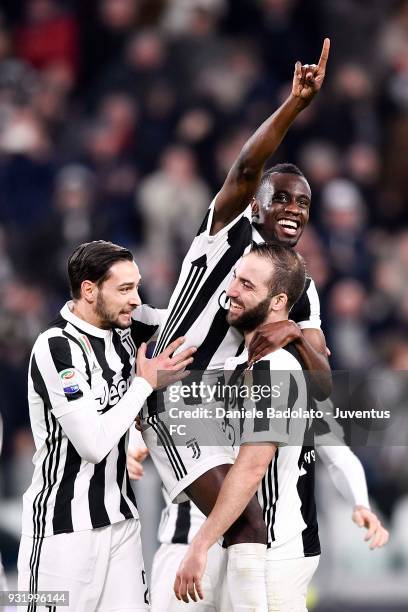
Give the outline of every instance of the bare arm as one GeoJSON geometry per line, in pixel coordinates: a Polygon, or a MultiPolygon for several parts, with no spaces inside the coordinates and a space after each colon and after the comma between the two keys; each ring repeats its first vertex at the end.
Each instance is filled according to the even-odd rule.
{"type": "Polygon", "coordinates": [[[324,78],[329,53],[330,41],[326,37],[324,41],[319,63],[302,66],[300,62],[296,62],[291,93],[287,99],[257,130],[245,144],[229,172],[216,200],[211,233],[215,234],[242,212],[249,203],[256,190],[260,180],[265,162],[276,150],[283,139],[287,131],[300,112],[310,103],[321,88],[324,78]]]}
{"type": "Polygon", "coordinates": [[[276,451],[276,445],[269,443],[259,445],[244,445],[240,447],[237,459],[225,478],[212,511],[195,536],[183,561],[177,573],[174,588],[177,598],[188,602],[187,591],[195,602],[196,601],[194,589],[196,589],[199,597],[203,598],[201,586],[201,578],[204,573],[208,549],[217,541],[240,516],[254,495],[263,476],[276,451]]]}
{"type": "Polygon", "coordinates": [[[318,329],[307,328],[302,330],[300,335],[294,343],[302,359],[306,369],[310,372],[311,392],[315,399],[322,401],[328,398],[332,390],[332,382],[331,369],[328,361],[326,344],[323,332],[318,329]]]}

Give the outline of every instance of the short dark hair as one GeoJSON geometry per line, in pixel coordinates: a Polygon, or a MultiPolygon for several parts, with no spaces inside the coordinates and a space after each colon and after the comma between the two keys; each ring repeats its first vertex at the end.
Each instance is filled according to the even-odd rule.
{"type": "Polygon", "coordinates": [[[250,252],[269,261],[273,266],[273,275],[271,275],[270,292],[271,296],[284,292],[287,296],[287,309],[289,311],[301,296],[304,290],[306,279],[306,267],[303,258],[295,251],[291,247],[285,246],[276,242],[266,242],[258,244],[253,243],[250,252]]]}
{"type": "Polygon", "coordinates": [[[99,286],[109,277],[110,269],[115,263],[122,260],[133,261],[133,255],[129,250],[113,243],[101,240],[80,244],[73,252],[68,261],[68,274],[72,299],[79,299],[81,294],[81,285],[84,280],[88,280],[94,282],[99,286]]]}
{"type": "Polygon", "coordinates": [[[294,164],[290,163],[280,163],[273,166],[264,172],[261,177],[260,186],[269,179],[271,175],[276,173],[283,174],[293,174],[301,177],[307,180],[305,176],[301,170],[294,164]]]}

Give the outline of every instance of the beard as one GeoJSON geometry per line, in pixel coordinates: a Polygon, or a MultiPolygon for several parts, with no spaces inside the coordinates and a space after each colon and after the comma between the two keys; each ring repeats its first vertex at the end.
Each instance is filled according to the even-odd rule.
{"type": "Polygon", "coordinates": [[[251,332],[264,322],[268,315],[271,298],[267,297],[256,306],[249,310],[244,310],[242,314],[236,317],[232,316],[229,311],[227,315],[227,322],[233,327],[237,329],[242,333],[247,332],[251,332]]]}
{"type": "Polygon", "coordinates": [[[101,323],[100,324],[103,329],[112,329],[117,328],[122,329],[126,329],[131,326],[131,321],[127,324],[122,323],[119,318],[118,314],[110,311],[101,291],[99,291],[98,294],[95,309],[96,313],[100,319],[101,323]]]}

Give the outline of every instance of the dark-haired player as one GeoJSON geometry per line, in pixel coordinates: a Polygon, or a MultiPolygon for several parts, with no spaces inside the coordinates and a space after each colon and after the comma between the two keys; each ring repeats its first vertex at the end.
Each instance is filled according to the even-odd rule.
{"type": "MultiPolygon", "coordinates": [[[[179,335],[185,336],[187,346],[197,346],[195,370],[222,370],[226,359],[238,353],[243,338],[226,320],[228,305],[226,290],[237,262],[250,247],[252,240],[259,242],[276,235],[293,245],[297,242],[308,219],[311,195],[308,183],[298,170],[291,167],[282,167],[262,178],[265,163],[277,148],[294,119],[311,102],[323,83],[330,44],[326,38],[318,65],[296,64],[291,94],[279,109],[267,119],[247,142],[230,170],[223,186],[211,205],[205,219],[184,260],[178,283],[171,297],[165,320],[161,327],[156,347],[158,353],[179,335]],[[255,194],[254,207],[256,225],[252,225],[251,201],[255,194]]],[[[171,499],[181,501],[180,494],[185,493],[207,515],[213,506],[220,486],[231,464],[229,450],[220,445],[202,448],[200,453],[192,456],[189,446],[176,446],[159,415],[168,402],[165,397],[148,403],[148,409],[143,415],[144,438],[171,499]]],[[[302,309],[295,323],[276,323],[273,332],[269,329],[267,338],[259,337],[250,356],[253,360],[271,350],[271,335],[280,347],[294,341],[308,369],[328,373],[327,377],[316,378],[316,397],[326,397],[329,392],[330,372],[320,323],[317,295],[313,284],[309,279],[305,294],[301,300],[302,309]]],[[[233,597],[233,610],[246,605],[245,582],[251,581],[256,592],[258,558],[260,542],[265,543],[265,528],[259,513],[259,505],[254,499],[240,518],[239,528],[231,530],[225,537],[229,553],[234,546],[246,551],[238,564],[227,569],[233,597]],[[251,543],[255,544],[254,554],[249,550],[251,543]]]]}
{"type": "Polygon", "coordinates": [[[183,338],[172,342],[163,353],[150,360],[145,357],[145,341],[157,330],[159,312],[152,311],[149,324],[142,325],[133,321],[132,312],[141,304],[138,292],[141,275],[130,251],[108,242],[96,241],[80,245],[69,259],[68,270],[72,299],[62,309],[57,319],[36,340],[30,359],[28,396],[31,424],[36,448],[33,481],[24,496],[22,535],[18,562],[19,588],[33,595],[28,611],[40,609],[55,610],[54,605],[65,602],[52,599],[52,592],[61,591],[69,592],[68,610],[78,612],[103,610],[136,612],[149,609],[140,538],[140,528],[136,503],[126,471],[127,433],[145,400],[157,386],[157,374],[159,370],[162,383],[174,380],[192,360],[193,348],[171,357],[171,353],[182,344],[183,338]],[[37,591],[48,592],[51,599],[35,604],[37,591]]]}

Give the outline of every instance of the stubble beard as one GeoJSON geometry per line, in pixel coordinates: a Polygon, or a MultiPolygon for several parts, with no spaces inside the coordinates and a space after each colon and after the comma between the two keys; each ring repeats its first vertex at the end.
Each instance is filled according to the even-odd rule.
{"type": "Polygon", "coordinates": [[[120,322],[119,318],[114,316],[109,310],[107,306],[106,302],[101,291],[99,291],[96,302],[95,311],[99,318],[101,322],[100,324],[103,329],[112,329],[117,328],[122,329],[126,329],[131,326],[131,322],[128,324],[124,324],[120,322]]]}
{"type": "Polygon", "coordinates": [[[249,310],[244,311],[239,317],[234,318],[230,316],[230,313],[227,314],[227,322],[233,327],[237,329],[242,333],[252,331],[265,322],[268,315],[269,307],[271,302],[271,298],[267,297],[256,306],[249,310]]]}

